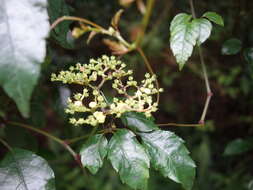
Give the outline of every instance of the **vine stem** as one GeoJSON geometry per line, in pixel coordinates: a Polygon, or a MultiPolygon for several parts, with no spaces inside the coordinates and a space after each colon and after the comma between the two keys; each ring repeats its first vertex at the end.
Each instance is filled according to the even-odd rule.
{"type": "Polygon", "coordinates": [[[65,142],[67,142],[67,144],[72,144],[81,140],[89,138],[90,135],[88,134],[89,135],[85,135],[78,137],[70,139],[66,139],[65,142]]]}
{"type": "Polygon", "coordinates": [[[90,31],[94,31],[98,33],[100,33],[114,37],[119,41],[131,51],[134,49],[134,45],[133,45],[129,43],[122,37],[118,31],[113,31],[115,32],[110,31],[110,29],[108,29],[108,30],[97,24],[91,21],[84,18],[82,18],[71,16],[63,16],[54,21],[52,25],[50,26],[50,30],[52,30],[60,23],[67,20],[72,21],[78,21],[83,23],[88,24],[96,28],[90,28],[90,31]]]}
{"type": "Polygon", "coordinates": [[[64,16],[62,17],[61,17],[54,21],[52,25],[50,26],[50,30],[53,30],[60,22],[68,20],[71,21],[77,21],[85,23],[90,25],[100,30],[107,30],[105,29],[99,25],[98,25],[95,23],[86,19],[72,16],[64,16]]]}
{"type": "Polygon", "coordinates": [[[52,135],[47,132],[33,127],[29,125],[24,124],[16,122],[8,121],[10,122],[6,122],[9,124],[15,126],[21,127],[32,131],[38,133],[47,137],[63,146],[74,158],[81,167],[80,159],[78,154],[63,140],[59,139],[59,138],[52,135]]]}
{"type": "MultiPolygon", "coordinates": [[[[205,103],[201,117],[199,121],[199,124],[204,124],[207,112],[210,102],[211,98],[213,94],[210,87],[210,83],[208,77],[206,66],[204,59],[203,52],[202,54],[202,49],[199,45],[198,47],[198,50],[200,58],[201,65],[204,77],[205,84],[206,88],[207,95],[205,103]]],[[[191,12],[193,16],[193,18],[196,18],[196,14],[193,2],[193,0],[189,0],[189,3],[191,8],[191,12]]]]}
{"type": "Polygon", "coordinates": [[[77,137],[70,139],[63,140],[68,143],[66,144],[72,144],[81,140],[90,138],[90,137],[94,135],[97,129],[97,127],[94,127],[91,132],[90,134],[85,135],[77,137]]]}
{"type": "Polygon", "coordinates": [[[184,127],[202,127],[205,125],[203,124],[199,124],[201,123],[195,124],[184,124],[172,123],[169,123],[165,124],[156,124],[161,127],[165,126],[169,126],[184,127]]]}

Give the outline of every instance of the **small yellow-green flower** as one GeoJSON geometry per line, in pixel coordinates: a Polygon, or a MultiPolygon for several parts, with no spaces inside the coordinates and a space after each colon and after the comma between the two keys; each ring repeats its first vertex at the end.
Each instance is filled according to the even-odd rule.
{"type": "Polygon", "coordinates": [[[97,111],[93,113],[94,116],[98,122],[99,123],[104,123],[106,117],[103,112],[99,111],[97,111]]]}
{"type": "Polygon", "coordinates": [[[76,113],[88,113],[88,116],[79,118],[71,117],[69,121],[75,125],[81,125],[88,124],[94,126],[102,124],[106,121],[106,117],[109,115],[116,117],[120,117],[123,113],[132,111],[143,112],[148,117],[150,117],[152,112],[156,112],[158,104],[154,100],[154,95],[155,95],[163,90],[155,88],[155,84],[156,76],[148,73],[145,74],[145,79],[141,81],[141,84],[134,80],[133,74],[133,70],[125,70],[126,65],[122,61],[118,60],[113,56],[109,57],[105,55],[97,59],[90,59],[90,63],[81,65],[79,62],[76,66],[71,66],[68,71],[62,71],[57,75],[52,73],[51,80],[54,81],[60,81],[69,84],[78,84],[84,86],[82,93],[78,93],[74,94],[73,98],[69,98],[66,113],[73,115],[76,113]],[[112,86],[110,87],[117,92],[117,96],[113,97],[113,101],[109,103],[103,93],[102,88],[107,81],[112,81],[112,86]],[[135,89],[135,92],[128,93],[129,89],[135,89]]]}

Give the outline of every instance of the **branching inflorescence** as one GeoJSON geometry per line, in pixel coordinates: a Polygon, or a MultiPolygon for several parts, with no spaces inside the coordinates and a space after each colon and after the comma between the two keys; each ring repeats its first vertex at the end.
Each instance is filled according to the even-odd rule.
{"type": "Polygon", "coordinates": [[[68,106],[65,112],[74,115],[70,119],[70,123],[77,125],[89,124],[93,126],[104,123],[106,119],[106,116],[120,117],[123,113],[132,111],[143,112],[148,117],[150,117],[152,112],[156,112],[158,104],[153,99],[153,96],[163,89],[157,89],[155,85],[156,76],[148,73],[145,74],[145,79],[139,84],[134,79],[132,75],[133,74],[132,70],[125,70],[126,64],[112,56],[110,57],[105,55],[95,60],[91,58],[89,64],[82,65],[78,63],[75,67],[71,66],[68,71],[62,71],[57,75],[52,73],[51,81],[60,81],[69,84],[78,84],[84,86],[82,93],[76,93],[73,97],[68,99],[68,106]],[[111,86],[115,91],[116,94],[109,103],[102,90],[103,85],[108,81],[111,81],[111,86]],[[74,117],[75,113],[84,113],[82,118],[78,118],[74,117]]]}

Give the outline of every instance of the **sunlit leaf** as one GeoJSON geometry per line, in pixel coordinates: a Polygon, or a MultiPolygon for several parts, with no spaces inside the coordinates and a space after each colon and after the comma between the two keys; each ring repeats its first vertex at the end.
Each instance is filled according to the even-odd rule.
{"type": "Polygon", "coordinates": [[[98,169],[102,167],[103,163],[103,160],[107,153],[107,144],[108,144],[107,140],[103,135],[99,134],[98,135],[92,136],[82,147],[80,152],[81,160],[83,166],[88,168],[91,173],[93,174],[97,173],[98,169]]]}
{"type": "Polygon", "coordinates": [[[208,18],[209,20],[221,26],[224,26],[224,22],[222,17],[218,14],[214,12],[207,12],[202,16],[208,18]]]}
{"type": "Polygon", "coordinates": [[[181,183],[184,188],[188,190],[192,188],[195,175],[195,165],[193,161],[190,157],[188,151],[184,145],[184,141],[173,133],[167,131],[157,130],[150,133],[142,133],[140,134],[142,138],[145,149],[148,151],[151,159],[151,163],[154,168],[160,172],[161,172],[164,177],[167,177],[178,183],[181,183]]]}
{"type": "Polygon", "coordinates": [[[123,123],[134,131],[145,132],[149,132],[158,129],[158,128],[153,121],[145,117],[145,115],[141,113],[133,112],[125,112],[121,117],[121,119],[123,123]]]}
{"type": "Polygon", "coordinates": [[[238,51],[239,53],[242,47],[242,44],[240,40],[238,39],[232,38],[234,39],[230,39],[226,41],[225,41],[222,47],[222,54],[225,55],[234,55],[238,53],[238,51]]]}
{"type": "Polygon", "coordinates": [[[49,29],[48,17],[46,8],[47,6],[46,0],[24,0],[20,1],[0,0],[0,24],[1,28],[0,33],[0,84],[8,95],[15,101],[19,110],[25,118],[29,116],[30,108],[29,104],[34,87],[36,85],[40,72],[40,63],[43,62],[46,52],[46,44],[45,39],[47,36],[49,29]]]}
{"type": "Polygon", "coordinates": [[[29,151],[21,149],[14,149],[5,156],[5,157],[0,163],[0,184],[1,190],[12,190],[16,189],[29,190],[55,190],[54,181],[54,171],[50,168],[48,164],[44,159],[29,151]]]}
{"type": "Polygon", "coordinates": [[[144,149],[137,141],[134,134],[130,131],[125,129],[120,129],[115,133],[109,143],[108,157],[110,160],[114,169],[119,173],[122,182],[128,184],[131,188],[136,189],[147,189],[147,183],[149,176],[149,158],[144,149]]]}
{"type": "Polygon", "coordinates": [[[197,40],[197,44],[199,45],[206,41],[209,37],[211,33],[212,29],[212,25],[211,22],[204,18],[200,18],[198,19],[194,19],[192,22],[193,27],[198,29],[199,32],[197,40]]]}
{"type": "Polygon", "coordinates": [[[174,17],[174,18],[171,23],[170,30],[171,37],[170,40],[170,46],[178,64],[179,64],[179,69],[181,70],[186,62],[188,60],[192,53],[195,45],[198,38],[199,32],[199,27],[196,27],[196,25],[193,25],[191,21],[192,16],[184,13],[181,13],[174,17]]]}

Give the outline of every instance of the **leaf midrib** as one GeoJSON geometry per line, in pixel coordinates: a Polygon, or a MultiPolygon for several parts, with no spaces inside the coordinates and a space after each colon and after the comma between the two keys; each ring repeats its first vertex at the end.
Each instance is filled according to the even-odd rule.
{"type": "Polygon", "coordinates": [[[17,159],[16,160],[15,155],[12,151],[11,153],[13,157],[14,162],[16,166],[17,172],[18,170],[18,175],[21,179],[21,181],[22,181],[24,185],[26,190],[29,190],[27,185],[25,181],[24,174],[23,176],[22,170],[17,159]]]}

